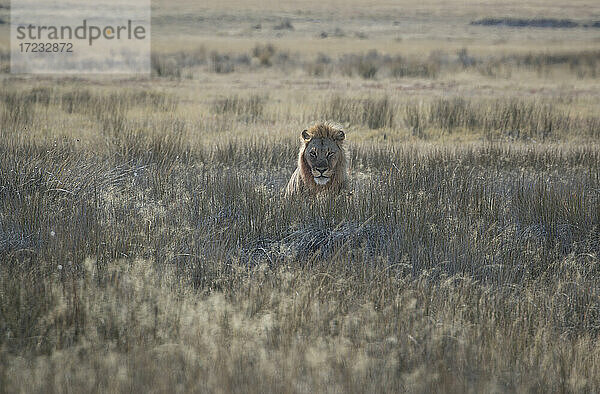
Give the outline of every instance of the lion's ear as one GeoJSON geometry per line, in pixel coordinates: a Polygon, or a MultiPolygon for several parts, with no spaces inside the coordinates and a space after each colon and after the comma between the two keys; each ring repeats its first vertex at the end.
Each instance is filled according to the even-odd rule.
{"type": "Polygon", "coordinates": [[[311,139],[310,134],[309,134],[307,129],[306,129],[304,130],[303,130],[301,134],[304,141],[309,141],[311,139]]]}
{"type": "Polygon", "coordinates": [[[338,130],[334,137],[334,140],[341,141],[343,141],[345,138],[345,132],[342,130],[338,130]]]}

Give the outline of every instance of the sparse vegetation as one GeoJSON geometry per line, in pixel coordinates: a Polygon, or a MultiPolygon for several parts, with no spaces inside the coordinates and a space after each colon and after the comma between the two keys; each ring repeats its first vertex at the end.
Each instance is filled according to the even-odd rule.
{"type": "Polygon", "coordinates": [[[237,96],[218,99],[213,102],[213,111],[218,114],[235,115],[239,117],[242,116],[249,120],[256,120],[262,117],[263,115],[266,98],[259,95],[252,95],[247,98],[242,98],[237,96]]]}
{"type": "Polygon", "coordinates": [[[498,18],[488,17],[471,22],[472,25],[495,26],[522,27],[547,28],[565,28],[588,27],[596,27],[595,22],[583,23],[564,18],[563,19],[551,18],[514,18],[510,17],[498,18]]]}
{"type": "Polygon", "coordinates": [[[389,77],[400,78],[418,78],[437,79],[441,73],[452,73],[459,69],[473,70],[485,76],[500,77],[512,76],[514,72],[535,71],[540,77],[551,77],[557,74],[569,74],[581,79],[596,78],[600,73],[600,52],[586,50],[547,53],[547,51],[509,54],[480,56],[469,53],[468,48],[463,48],[454,54],[442,51],[435,51],[423,58],[408,58],[400,54],[382,54],[375,50],[370,51],[365,54],[353,53],[346,53],[333,58],[327,55],[322,55],[312,58],[290,57],[289,53],[280,51],[272,44],[258,44],[248,53],[224,53],[214,50],[206,57],[203,51],[193,54],[179,52],[170,54],[154,54],[152,58],[153,74],[158,77],[179,78],[183,75],[188,75],[199,67],[215,73],[249,72],[258,67],[268,68],[274,66],[282,70],[297,69],[304,69],[308,75],[317,76],[336,74],[351,77],[358,77],[366,80],[389,77]],[[254,64],[250,59],[257,59],[254,64]]]}
{"type": "Polygon", "coordinates": [[[393,126],[395,110],[387,97],[377,98],[368,98],[362,99],[344,98],[339,96],[335,96],[322,103],[319,116],[316,116],[325,119],[335,119],[341,122],[366,126],[372,129],[375,129],[393,126]]]}
{"type": "Polygon", "coordinates": [[[290,19],[288,18],[284,18],[280,23],[276,24],[273,28],[275,30],[294,30],[294,28],[290,19]]]}
{"type": "Polygon", "coordinates": [[[428,129],[446,133],[467,132],[475,134],[485,133],[492,138],[500,136],[516,139],[555,139],[570,136],[592,137],[597,135],[599,121],[596,115],[576,116],[567,111],[558,109],[556,105],[547,100],[526,100],[515,98],[469,100],[461,97],[445,98],[434,98],[417,102],[400,100],[392,100],[387,97],[358,99],[333,96],[323,101],[315,118],[334,119],[353,125],[362,125],[373,129],[397,127],[405,127],[421,137],[428,129]]]}
{"type": "MultiPolygon", "coordinates": [[[[539,28],[486,28],[468,23],[478,16],[512,14],[505,4],[490,2],[466,5],[463,1],[402,7],[383,2],[308,2],[312,11],[299,10],[297,2],[272,2],[269,9],[253,1],[212,5],[153,1],[153,52],[151,77],[73,77],[0,75],[0,392],[600,392],[600,177],[600,120],[599,93],[600,50],[595,29],[584,27],[599,8],[589,2],[574,4],[552,0],[552,8],[524,3],[510,22],[539,28]],[[345,131],[352,191],[331,199],[285,200],[283,188],[296,165],[300,132],[314,121],[340,122],[345,131]],[[565,20],[581,25],[567,29],[565,20]]],[[[8,48],[0,39],[0,72],[8,71],[8,48]]],[[[9,15],[0,4],[0,18],[9,15]]]]}

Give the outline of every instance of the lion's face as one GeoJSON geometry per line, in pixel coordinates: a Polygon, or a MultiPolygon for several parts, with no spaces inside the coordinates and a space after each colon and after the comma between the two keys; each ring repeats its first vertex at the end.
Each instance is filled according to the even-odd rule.
{"type": "Polygon", "coordinates": [[[340,130],[333,138],[319,138],[311,137],[306,131],[302,134],[305,144],[305,149],[303,155],[305,160],[309,167],[314,180],[317,185],[325,185],[330,182],[335,173],[335,171],[342,153],[338,143],[342,141],[345,137],[344,132],[340,130]]]}

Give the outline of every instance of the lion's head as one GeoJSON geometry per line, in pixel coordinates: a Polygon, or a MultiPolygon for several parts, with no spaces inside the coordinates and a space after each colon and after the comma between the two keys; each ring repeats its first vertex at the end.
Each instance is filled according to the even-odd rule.
{"type": "Polygon", "coordinates": [[[320,123],[302,131],[301,136],[302,141],[298,158],[298,167],[289,182],[286,191],[288,195],[300,191],[305,191],[312,195],[321,192],[338,192],[344,187],[347,180],[345,152],[343,148],[343,142],[345,138],[345,133],[340,126],[329,123],[320,123]]]}

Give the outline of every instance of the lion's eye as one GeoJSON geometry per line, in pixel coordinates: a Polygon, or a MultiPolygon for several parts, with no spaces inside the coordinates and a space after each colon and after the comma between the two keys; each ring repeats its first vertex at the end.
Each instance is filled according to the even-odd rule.
{"type": "Polygon", "coordinates": [[[309,153],[311,157],[316,157],[316,152],[313,150],[312,149],[309,153]]]}
{"type": "Polygon", "coordinates": [[[334,156],[334,152],[333,151],[329,151],[331,152],[328,152],[327,157],[330,158],[333,156],[334,156]]]}

